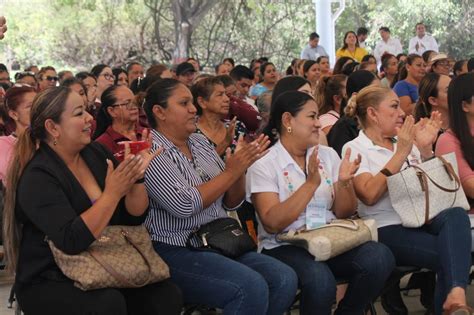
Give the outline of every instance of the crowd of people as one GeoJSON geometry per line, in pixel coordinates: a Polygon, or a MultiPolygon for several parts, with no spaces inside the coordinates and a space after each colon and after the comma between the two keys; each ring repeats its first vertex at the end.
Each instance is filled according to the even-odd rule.
{"type": "Polygon", "coordinates": [[[462,186],[474,212],[474,59],[455,61],[438,51],[438,45],[420,23],[405,55],[400,40],[391,37],[388,27],[380,28],[381,39],[370,56],[366,43],[367,29],[346,32],[333,69],[316,33],[312,33],[300,59],[294,59],[283,74],[268,58],[253,59],[248,67],[227,58],[214,68],[215,74],[203,73],[198,60],[193,57],[171,68],[159,63],[148,68],[136,61],[121,69],[98,63],[88,72],[57,71],[52,66],[31,66],[16,74],[12,83],[7,67],[0,65],[1,96],[0,179],[4,190],[3,239],[7,268],[15,272],[15,293],[24,314],[180,314],[185,305],[202,305],[223,310],[224,314],[283,314],[290,308],[299,289],[300,314],[331,314],[337,298],[336,314],[363,314],[370,303],[379,296],[396,266],[415,266],[436,272],[436,282],[429,311],[433,314],[473,314],[465,299],[471,265],[472,237],[468,209],[448,208],[421,228],[404,228],[388,194],[387,177],[441,154],[455,152],[462,186]],[[45,239],[67,254],[74,255],[86,250],[109,225],[143,225],[148,229],[154,249],[170,268],[171,278],[138,288],[81,290],[59,268],[45,239]],[[280,233],[300,228],[315,211],[327,222],[359,215],[362,219],[375,219],[378,227],[378,242],[370,241],[326,261],[316,261],[307,249],[276,240],[280,233]],[[213,251],[195,249],[204,243],[194,232],[202,226],[240,211],[250,204],[256,216],[258,249],[232,258],[213,251]],[[132,155],[123,141],[146,141],[151,147],[132,155]],[[347,289],[339,295],[337,284],[339,278],[347,279],[347,289]]]}

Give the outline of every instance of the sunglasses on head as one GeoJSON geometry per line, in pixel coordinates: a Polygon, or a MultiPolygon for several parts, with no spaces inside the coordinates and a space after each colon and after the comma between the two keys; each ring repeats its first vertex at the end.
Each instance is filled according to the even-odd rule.
{"type": "Polygon", "coordinates": [[[48,81],[56,81],[56,83],[59,79],[57,76],[47,76],[44,78],[48,81]]]}
{"type": "Polygon", "coordinates": [[[35,77],[35,73],[30,71],[26,71],[22,72],[19,72],[15,74],[15,80],[19,80],[27,76],[30,76],[35,77]]]}

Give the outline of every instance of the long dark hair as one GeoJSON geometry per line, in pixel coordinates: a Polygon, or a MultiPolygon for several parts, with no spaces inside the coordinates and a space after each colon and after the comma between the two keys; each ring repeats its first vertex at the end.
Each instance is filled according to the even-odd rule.
{"type": "Polygon", "coordinates": [[[147,90],[144,102],[144,109],[150,126],[154,129],[156,129],[158,125],[153,112],[153,108],[156,104],[166,109],[168,105],[168,100],[174,90],[181,84],[184,86],[181,82],[175,79],[165,78],[167,79],[161,79],[152,84],[147,90]]]}
{"type": "Polygon", "coordinates": [[[66,101],[72,91],[67,87],[53,87],[38,93],[33,101],[30,115],[31,119],[29,128],[19,135],[8,172],[7,172],[5,204],[3,216],[3,228],[5,255],[7,269],[10,273],[15,271],[18,257],[18,251],[21,239],[21,228],[20,223],[17,219],[15,213],[17,187],[24,170],[29,161],[32,159],[40,142],[45,142],[48,138],[48,133],[45,127],[46,120],[50,119],[56,123],[60,123],[62,113],[64,112],[66,101]]]}
{"type": "Polygon", "coordinates": [[[432,72],[427,74],[426,74],[420,82],[418,89],[419,97],[416,103],[414,112],[415,120],[418,122],[421,118],[430,117],[432,111],[432,107],[429,101],[429,97],[438,97],[438,88],[437,88],[441,75],[432,72]]]}
{"type": "Polygon", "coordinates": [[[346,32],[344,36],[342,50],[346,50],[348,47],[347,42],[346,44],[346,40],[349,34],[353,34],[355,36],[356,40],[356,45],[355,43],[356,48],[359,47],[359,41],[356,33],[352,31],[347,31],[349,32],[346,32]]]}
{"type": "Polygon", "coordinates": [[[282,115],[286,112],[290,113],[292,116],[296,116],[302,109],[305,104],[309,101],[314,101],[313,97],[303,92],[297,91],[287,91],[278,96],[274,102],[272,102],[269,119],[267,126],[264,128],[263,133],[267,135],[270,139],[271,145],[275,144],[278,139],[278,134],[282,133],[281,132],[282,126],[282,115]]]}
{"type": "Polygon", "coordinates": [[[93,135],[92,140],[96,139],[105,132],[110,125],[112,125],[112,118],[108,112],[107,108],[118,102],[115,93],[118,88],[121,88],[121,86],[113,85],[106,89],[103,93],[101,97],[101,106],[97,114],[96,121],[96,127],[93,135]]]}
{"type": "Polygon", "coordinates": [[[342,72],[342,70],[347,61],[352,60],[354,63],[355,61],[355,60],[351,58],[346,56],[342,56],[337,60],[333,70],[333,74],[341,74],[342,72]]]}
{"type": "Polygon", "coordinates": [[[448,89],[449,118],[450,128],[454,133],[460,142],[460,146],[462,150],[464,158],[468,163],[471,169],[474,169],[474,138],[471,133],[466,114],[463,109],[463,103],[472,104],[474,95],[474,73],[469,73],[463,74],[453,79],[450,83],[448,89]]]}

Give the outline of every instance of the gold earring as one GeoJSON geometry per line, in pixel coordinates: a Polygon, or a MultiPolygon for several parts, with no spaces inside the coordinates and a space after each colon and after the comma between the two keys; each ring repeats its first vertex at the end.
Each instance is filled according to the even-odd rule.
{"type": "Polygon", "coordinates": [[[55,145],[57,145],[57,140],[58,139],[54,138],[53,145],[57,146],[55,145]]]}
{"type": "Polygon", "coordinates": [[[290,133],[292,132],[292,128],[291,127],[287,127],[287,132],[290,133]]]}

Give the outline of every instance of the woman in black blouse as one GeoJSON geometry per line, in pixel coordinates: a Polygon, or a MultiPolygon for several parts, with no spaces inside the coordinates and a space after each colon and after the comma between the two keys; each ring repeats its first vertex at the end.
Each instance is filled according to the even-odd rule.
{"type": "Polygon", "coordinates": [[[47,89],[35,98],[31,111],[31,126],[20,136],[15,152],[15,156],[8,175],[7,200],[4,225],[7,266],[11,269],[16,269],[16,292],[20,305],[26,314],[155,314],[162,311],[167,314],[179,314],[181,306],[180,291],[169,280],[136,289],[101,289],[81,292],[59,269],[54,260],[45,238],[52,240],[55,246],[67,254],[74,255],[86,250],[108,225],[139,225],[144,221],[148,207],[148,197],[142,180],[146,168],[156,154],[145,152],[135,156],[129,155],[117,167],[113,155],[97,143],[91,143],[90,134],[92,118],[87,112],[82,98],[67,87],[47,89]]]}

